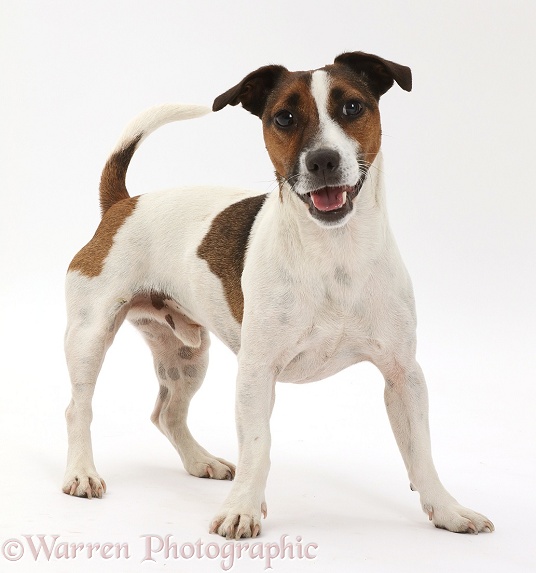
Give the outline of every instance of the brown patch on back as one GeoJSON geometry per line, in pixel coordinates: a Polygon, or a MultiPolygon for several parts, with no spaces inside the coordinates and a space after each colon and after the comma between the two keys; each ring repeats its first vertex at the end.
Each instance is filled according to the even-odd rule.
{"type": "Polygon", "coordinates": [[[215,217],[209,230],[205,236],[197,251],[198,256],[207,261],[210,271],[216,275],[221,280],[227,302],[234,318],[241,324],[243,315],[243,295],[241,287],[241,278],[243,270],[246,250],[252,226],[258,213],[266,199],[266,195],[247,198],[233,204],[224,210],[215,217]]]}
{"type": "Polygon", "coordinates": [[[68,271],[78,271],[82,274],[88,277],[94,277],[99,276],[103,268],[105,260],[113,244],[114,237],[125,221],[135,210],[139,197],[130,197],[111,206],[106,212],[92,240],[79,251],[70,264],[68,271]]]}

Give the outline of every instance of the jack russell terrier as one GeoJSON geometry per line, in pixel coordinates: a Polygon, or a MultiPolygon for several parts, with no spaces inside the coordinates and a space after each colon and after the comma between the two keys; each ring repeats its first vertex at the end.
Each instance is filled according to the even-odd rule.
{"type": "Polygon", "coordinates": [[[166,123],[199,117],[211,111],[202,106],[164,105],[150,109],[131,122],[104,167],[100,187],[102,220],[92,240],[72,259],[66,279],[68,323],[65,340],[66,355],[72,386],[72,399],[66,411],[69,447],[63,492],[75,496],[102,497],[107,485],[95,469],[91,444],[92,396],[104,357],[125,317],[140,330],[153,354],[159,392],[151,419],[177,450],[187,471],[194,476],[235,480],[228,497],[210,525],[210,530],[228,538],[255,537],[261,532],[261,514],[266,517],[265,489],[270,463],[270,417],[275,400],[275,381],[301,383],[323,379],[365,359],[376,365],[385,379],[385,402],[394,434],[407,468],[412,489],[419,492],[422,508],[434,525],[454,532],[476,533],[495,528],[488,518],[461,505],[443,488],[433,463],[429,436],[427,387],[416,357],[416,316],[411,282],[388,225],[382,171],[379,98],[395,83],[410,92],[412,80],[409,68],[367,53],[353,52],[339,55],[332,64],[310,72],[291,72],[279,65],[262,66],[214,100],[213,111],[239,104],[262,120],[264,137],[280,190],[263,195],[236,189],[189,188],[130,197],[125,186],[126,171],[136,149],[149,134],[166,123]],[[236,473],[233,464],[208,452],[192,436],[186,422],[190,400],[202,384],[208,365],[209,330],[237,355],[236,411],[239,457],[236,473]]]}

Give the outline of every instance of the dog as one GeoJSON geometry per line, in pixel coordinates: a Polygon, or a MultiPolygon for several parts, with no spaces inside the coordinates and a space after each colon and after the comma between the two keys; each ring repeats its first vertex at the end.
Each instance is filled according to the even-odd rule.
{"type": "Polygon", "coordinates": [[[72,260],[66,277],[67,323],[65,349],[73,396],[67,410],[68,462],[62,491],[71,495],[101,498],[107,486],[95,469],[91,443],[92,395],[105,354],[126,317],[141,332],[152,352],[160,389],[151,419],[177,449],[186,470],[194,476],[234,480],[231,491],[208,529],[227,538],[257,537],[261,530],[261,514],[266,517],[265,489],[270,463],[270,421],[276,381],[302,383],[323,379],[361,361],[371,361],[385,378],[385,402],[390,422],[409,475],[411,489],[419,492],[421,507],[435,526],[455,532],[475,533],[495,530],[491,520],[459,504],[442,485],[433,463],[429,436],[427,387],[416,357],[416,317],[412,285],[389,227],[384,198],[379,100],[396,82],[405,92],[412,89],[410,68],[362,51],[339,54],[334,63],[313,71],[291,72],[279,65],[262,66],[214,100],[212,112],[238,104],[261,119],[266,148],[275,169],[279,189],[265,195],[234,189],[192,188],[130,197],[124,182],[134,151],[151,132],[166,123],[199,117],[211,111],[203,106],[163,105],[146,111],[128,126],[104,167],[100,187],[102,220],[92,240],[72,260]],[[206,451],[191,435],[186,422],[190,400],[202,383],[208,364],[209,330],[237,355],[236,411],[239,454],[238,467],[206,451]]]}

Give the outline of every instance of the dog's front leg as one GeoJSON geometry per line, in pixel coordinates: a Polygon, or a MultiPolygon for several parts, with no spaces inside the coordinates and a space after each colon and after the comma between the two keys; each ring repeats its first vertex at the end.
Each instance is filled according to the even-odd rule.
{"type": "Polygon", "coordinates": [[[269,422],[275,398],[275,369],[251,362],[247,362],[239,358],[239,363],[236,396],[236,414],[239,445],[239,458],[233,487],[222,507],[211,523],[210,532],[215,532],[227,538],[256,537],[261,529],[260,518],[262,513],[265,517],[267,512],[264,495],[270,463],[269,455],[271,442],[269,422]]]}
{"type": "Polygon", "coordinates": [[[398,362],[394,368],[382,369],[386,381],[385,392],[385,401],[390,422],[407,469],[412,489],[419,492],[422,507],[436,527],[442,528],[455,532],[477,533],[484,530],[494,531],[494,525],[484,516],[462,506],[449,494],[440,481],[432,460],[428,416],[428,399],[426,383],[419,365],[414,360],[408,367],[401,366],[398,362]]]}

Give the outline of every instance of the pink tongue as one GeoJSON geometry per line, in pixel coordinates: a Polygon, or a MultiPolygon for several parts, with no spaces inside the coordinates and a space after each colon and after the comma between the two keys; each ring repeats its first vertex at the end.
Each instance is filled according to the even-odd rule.
{"type": "Polygon", "coordinates": [[[343,204],[343,200],[342,196],[345,189],[341,187],[327,187],[310,194],[314,205],[319,211],[331,211],[340,208],[343,204]]]}

